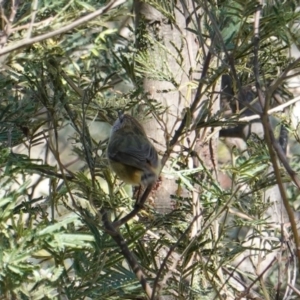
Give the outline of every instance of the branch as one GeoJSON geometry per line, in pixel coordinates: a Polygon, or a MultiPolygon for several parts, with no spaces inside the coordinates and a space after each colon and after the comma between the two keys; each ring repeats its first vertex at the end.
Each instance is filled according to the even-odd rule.
{"type": "Polygon", "coordinates": [[[254,17],[254,62],[253,67],[255,79],[256,87],[258,95],[259,100],[261,104],[263,111],[261,115],[261,119],[264,130],[266,142],[268,148],[276,179],[280,192],[284,206],[288,215],[289,220],[291,224],[291,228],[293,233],[296,246],[296,251],[298,258],[300,264],[300,242],[297,228],[295,220],[294,214],[289,204],[288,197],[287,199],[286,191],[281,179],[281,175],[277,160],[276,153],[294,182],[300,190],[300,183],[297,177],[295,172],[291,169],[283,152],[281,148],[275,139],[274,134],[269,121],[268,111],[269,101],[270,98],[265,99],[265,96],[262,91],[259,80],[259,64],[258,60],[259,44],[259,30],[260,14],[261,6],[258,6],[257,10],[254,17]]]}
{"type": "Polygon", "coordinates": [[[288,282],[288,286],[299,296],[300,296],[300,291],[295,287],[289,283],[288,282]]]}
{"type": "Polygon", "coordinates": [[[152,186],[148,186],[142,195],[140,199],[140,200],[137,201],[133,210],[128,214],[124,217],[119,220],[112,223],[113,227],[116,228],[120,227],[121,226],[126,223],[135,216],[136,216],[143,207],[143,206],[147,199],[151,191],[153,186],[151,185],[152,186]]]}
{"type": "Polygon", "coordinates": [[[60,179],[69,180],[69,181],[73,181],[75,178],[74,174],[70,173],[71,174],[63,174],[55,172],[51,170],[39,168],[38,167],[34,167],[27,170],[32,170],[37,172],[39,174],[46,175],[60,179]]]}
{"type": "Polygon", "coordinates": [[[132,270],[135,274],[149,298],[153,295],[153,292],[149,284],[147,283],[146,278],[139,264],[133,254],[128,247],[127,243],[123,237],[116,229],[114,225],[110,221],[107,213],[106,210],[102,209],[101,208],[102,220],[105,228],[107,232],[112,238],[116,243],[120,249],[122,254],[127,261],[132,270]]]}
{"type": "Polygon", "coordinates": [[[27,38],[13,44],[2,49],[0,49],[0,56],[2,55],[13,51],[44,40],[66,32],[71,30],[78,26],[88,22],[97,17],[120,5],[121,5],[127,1],[125,0],[112,0],[104,7],[99,9],[94,12],[87,15],[63,27],[48,33],[31,38],[27,38]]]}
{"type": "Polygon", "coordinates": [[[12,0],[11,9],[11,13],[9,17],[9,19],[7,19],[3,12],[3,8],[1,6],[1,18],[5,20],[6,24],[2,33],[0,44],[0,47],[2,47],[6,44],[9,37],[12,31],[11,28],[12,28],[12,24],[14,20],[16,15],[19,2],[20,1],[14,0],[12,0]]]}
{"type": "MultiPolygon", "coordinates": [[[[300,101],[300,96],[298,96],[286,102],[271,109],[267,111],[267,114],[270,115],[275,112],[281,111],[299,101],[300,101]]],[[[240,118],[239,121],[244,122],[248,122],[256,119],[260,119],[262,117],[258,114],[253,115],[240,118]]]]}

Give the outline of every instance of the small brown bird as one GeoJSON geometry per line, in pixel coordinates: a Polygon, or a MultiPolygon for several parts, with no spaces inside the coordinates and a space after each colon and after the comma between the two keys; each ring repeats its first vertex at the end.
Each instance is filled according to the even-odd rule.
{"type": "Polygon", "coordinates": [[[145,132],[141,124],[136,119],[129,115],[121,113],[119,113],[119,116],[113,125],[107,149],[107,156],[112,170],[125,182],[136,186],[141,184],[145,187],[155,183],[159,175],[161,166],[156,149],[154,147],[147,137],[145,132]]]}

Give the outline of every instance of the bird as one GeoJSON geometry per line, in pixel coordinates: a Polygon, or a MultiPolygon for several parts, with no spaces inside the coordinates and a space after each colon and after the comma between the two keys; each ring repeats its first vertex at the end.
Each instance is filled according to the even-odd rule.
{"type": "Polygon", "coordinates": [[[123,112],[119,112],[118,117],[112,127],[107,148],[107,157],[111,168],[119,178],[125,182],[134,186],[138,186],[142,185],[144,187],[152,186],[157,180],[160,172],[161,166],[157,151],[148,138],[142,125],[133,117],[128,114],[124,114],[123,112]]]}

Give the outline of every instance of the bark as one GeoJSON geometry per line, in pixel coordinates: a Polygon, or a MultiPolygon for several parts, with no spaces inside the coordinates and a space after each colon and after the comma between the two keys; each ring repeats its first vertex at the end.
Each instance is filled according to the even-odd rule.
{"type": "MultiPolygon", "coordinates": [[[[175,24],[155,9],[149,5],[140,1],[136,1],[135,5],[136,19],[136,28],[144,27],[146,32],[153,39],[158,41],[166,47],[167,51],[163,51],[154,44],[150,45],[145,45],[141,39],[137,39],[137,45],[140,51],[147,51],[155,63],[157,69],[162,69],[168,66],[173,77],[172,83],[168,80],[156,80],[145,75],[143,82],[144,89],[150,99],[154,99],[160,103],[165,108],[165,112],[158,117],[159,122],[154,119],[146,121],[144,124],[147,134],[156,141],[156,146],[162,155],[168,149],[170,141],[183,118],[186,109],[190,107],[194,94],[188,92],[187,85],[192,79],[190,75],[194,67],[195,63],[196,54],[198,47],[190,32],[185,29],[190,25],[190,12],[193,10],[192,1],[181,2],[177,1],[176,7],[174,7],[175,24]],[[174,47],[174,45],[181,51],[179,56],[174,47]],[[182,59],[181,63],[177,62],[182,59]]],[[[175,177],[171,175],[168,176],[162,175],[162,183],[157,192],[155,204],[158,211],[162,213],[168,212],[172,209],[171,194],[177,194],[177,185],[175,182],[175,177]]],[[[173,150],[173,156],[182,151],[182,146],[177,145],[173,150]]],[[[188,146],[186,138],[180,143],[188,146]]],[[[164,169],[168,172],[168,162],[164,169]]],[[[194,136],[189,138],[193,140],[194,136]]],[[[205,146],[208,150],[208,145],[205,146]]]]}
{"type": "MultiPolygon", "coordinates": [[[[174,22],[166,17],[149,5],[140,1],[135,2],[137,45],[139,51],[146,51],[154,63],[157,70],[169,68],[172,77],[165,80],[158,80],[145,74],[143,81],[143,88],[148,95],[148,99],[153,99],[159,102],[165,110],[164,113],[144,122],[143,124],[148,135],[155,141],[155,145],[162,156],[171,153],[171,157],[175,158],[186,149],[192,150],[197,153],[196,157],[189,156],[188,168],[196,167],[199,163],[197,159],[198,154],[208,169],[214,169],[216,165],[216,141],[204,142],[206,136],[211,131],[192,133],[181,135],[174,148],[170,149],[170,142],[174,137],[184,119],[190,118],[190,123],[186,121],[186,128],[192,123],[197,111],[193,111],[188,115],[196,94],[197,93],[188,89],[190,83],[194,80],[199,80],[199,69],[196,77],[193,73],[196,63],[196,55],[199,47],[195,35],[186,29],[193,26],[191,20],[193,9],[193,0],[177,1],[173,11],[174,22]],[[143,39],[143,34],[150,35],[151,39],[160,43],[166,50],[154,43],[148,45],[143,39]],[[141,27],[144,32],[141,34],[141,27]]],[[[171,174],[170,160],[168,160],[161,175],[161,183],[153,196],[156,210],[161,213],[168,213],[174,208],[171,199],[171,195],[186,197],[193,197],[193,214],[200,216],[200,189],[195,193],[196,197],[178,186],[175,176],[171,174]]],[[[199,229],[200,223],[196,221],[191,232],[195,234],[199,229]]],[[[159,299],[175,299],[171,296],[164,296],[159,299]]],[[[175,261],[175,251],[170,259],[175,261]]],[[[164,286],[161,286],[161,294],[163,295],[164,286]]]]}

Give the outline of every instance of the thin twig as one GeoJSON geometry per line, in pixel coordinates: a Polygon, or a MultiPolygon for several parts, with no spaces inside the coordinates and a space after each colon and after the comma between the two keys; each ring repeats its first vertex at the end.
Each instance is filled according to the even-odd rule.
{"type": "Polygon", "coordinates": [[[200,215],[196,216],[195,216],[185,231],[184,231],[175,244],[170,247],[168,252],[161,265],[158,271],[155,279],[153,285],[152,296],[151,294],[150,300],[154,300],[155,298],[155,292],[158,286],[159,279],[161,275],[161,274],[165,267],[167,263],[170,256],[175,249],[179,244],[181,241],[187,234],[191,229],[194,223],[200,216],[200,215]]]}
{"type": "Polygon", "coordinates": [[[270,269],[276,260],[276,258],[273,258],[273,259],[267,266],[261,274],[255,278],[255,279],[242,294],[238,297],[236,297],[236,300],[238,300],[248,295],[251,289],[257,281],[261,279],[264,274],[270,269]]]}
{"type": "Polygon", "coordinates": [[[36,167],[33,167],[27,170],[33,170],[43,175],[46,175],[60,179],[62,179],[70,181],[74,180],[75,178],[74,174],[70,173],[71,174],[62,174],[52,171],[53,170],[44,169],[36,167]]]}
{"type": "Polygon", "coordinates": [[[31,20],[30,21],[29,27],[27,33],[27,39],[30,39],[32,34],[32,31],[34,24],[37,12],[38,6],[38,0],[34,0],[32,4],[31,20]]]}
{"type": "MultiPolygon", "coordinates": [[[[48,26],[51,22],[52,21],[56,18],[52,17],[49,17],[49,18],[43,20],[39,22],[37,22],[33,24],[32,23],[32,27],[44,26],[48,26]]],[[[11,33],[12,33],[26,29],[28,29],[31,25],[31,23],[27,24],[26,24],[11,28],[11,33]]]]}
{"type": "Polygon", "coordinates": [[[238,277],[234,277],[234,273],[237,271],[239,266],[247,259],[248,259],[248,256],[244,257],[243,257],[241,261],[238,262],[238,263],[231,272],[224,267],[222,267],[222,270],[229,275],[227,279],[224,282],[217,292],[218,292],[218,295],[215,296],[213,300],[216,300],[217,298],[221,293],[223,289],[232,277],[235,281],[236,281],[246,289],[245,283],[238,277]]]}
{"type": "MultiPolygon", "coordinates": [[[[267,93],[268,93],[270,97],[282,83],[285,80],[291,76],[287,76],[288,72],[289,72],[299,66],[300,60],[300,58],[297,58],[296,60],[289,64],[279,76],[271,83],[266,92],[267,93]]],[[[292,75],[295,76],[295,74],[292,75]]]]}
{"type": "Polygon", "coordinates": [[[195,111],[201,99],[201,95],[204,84],[204,80],[202,80],[206,77],[211,59],[212,55],[211,51],[209,51],[204,62],[201,77],[199,81],[198,87],[193,102],[190,107],[190,109],[186,112],[178,129],[176,130],[174,135],[170,142],[169,146],[162,158],[162,166],[165,164],[169,157],[171,153],[173,148],[178,141],[183,132],[186,125],[188,119],[188,115],[191,114],[192,115],[195,111]]]}

